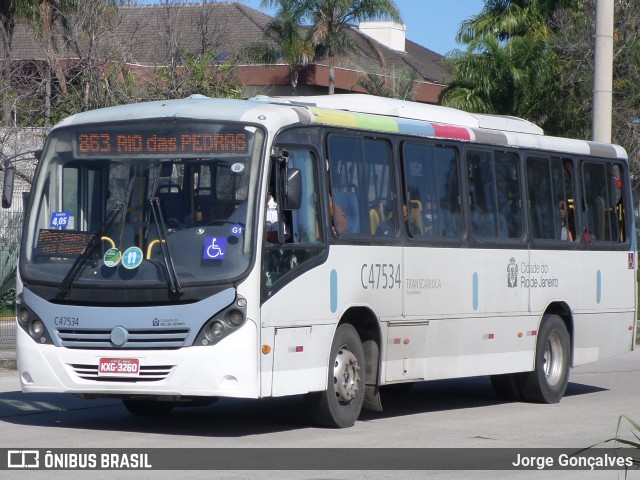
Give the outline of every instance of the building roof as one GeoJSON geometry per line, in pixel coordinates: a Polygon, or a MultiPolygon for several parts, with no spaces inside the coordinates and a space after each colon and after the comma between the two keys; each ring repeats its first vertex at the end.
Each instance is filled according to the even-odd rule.
{"type": "MultiPolygon", "coordinates": [[[[102,58],[110,58],[136,65],[149,66],[168,65],[180,61],[179,54],[183,48],[197,54],[211,48],[215,51],[219,60],[224,61],[248,45],[256,43],[276,43],[265,37],[265,30],[274,18],[240,3],[234,2],[213,2],[202,4],[140,5],[119,7],[111,20],[112,25],[97,34],[94,48],[102,58]]],[[[354,26],[349,34],[357,48],[338,61],[337,67],[351,71],[393,75],[401,69],[410,68],[418,74],[420,81],[442,85],[448,81],[450,74],[441,64],[442,56],[407,39],[405,53],[393,50],[363,34],[354,26]],[[377,51],[382,53],[385,61],[381,65],[377,51]]],[[[21,23],[16,26],[12,44],[12,59],[17,60],[45,60],[46,56],[31,26],[21,23]]],[[[79,44],[68,40],[65,45],[60,44],[58,50],[64,59],[80,58],[79,51],[86,53],[91,46],[84,40],[79,44]]],[[[76,33],[81,31],[83,18],[69,22],[76,33]]],[[[313,62],[319,66],[327,63],[321,59],[313,62]]],[[[78,34],[71,37],[83,38],[78,34]]]]}

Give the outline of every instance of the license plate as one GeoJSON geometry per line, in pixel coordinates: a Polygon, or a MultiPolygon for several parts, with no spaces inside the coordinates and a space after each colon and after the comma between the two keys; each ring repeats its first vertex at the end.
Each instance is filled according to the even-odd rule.
{"type": "Polygon", "coordinates": [[[139,359],[135,358],[100,358],[98,368],[98,376],[139,376],[140,364],[139,359]]]}

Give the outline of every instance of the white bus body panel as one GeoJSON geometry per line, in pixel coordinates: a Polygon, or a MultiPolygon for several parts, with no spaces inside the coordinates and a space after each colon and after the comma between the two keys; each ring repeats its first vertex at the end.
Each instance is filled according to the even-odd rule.
{"type": "Polygon", "coordinates": [[[473,249],[400,247],[332,246],[326,263],[305,273],[283,288],[263,305],[263,338],[273,338],[275,360],[269,364],[274,374],[263,378],[263,394],[267,378],[272,380],[272,394],[276,396],[326,389],[328,356],[335,327],[344,313],[351,307],[368,308],[379,320],[382,334],[380,383],[451,378],[528,371],[533,370],[538,329],[545,311],[553,303],[566,304],[573,320],[572,360],[577,365],[631,350],[634,321],[633,262],[628,252],[584,252],[541,250],[473,249]],[[385,280],[379,265],[401,265],[401,285],[394,283],[394,289],[384,288],[385,280]]]}
{"type": "Polygon", "coordinates": [[[70,349],[47,345],[37,345],[21,328],[17,328],[17,343],[21,346],[17,351],[17,363],[23,392],[54,392],[96,394],[191,396],[217,396],[255,398],[259,396],[257,345],[257,327],[253,321],[247,321],[243,326],[214,346],[191,347],[174,350],[129,350],[125,351],[70,349]],[[101,357],[123,357],[140,359],[140,366],[167,366],[166,375],[160,380],[148,382],[129,382],[85,380],[79,377],[76,365],[94,364],[96,371],[98,362],[101,357]]]}

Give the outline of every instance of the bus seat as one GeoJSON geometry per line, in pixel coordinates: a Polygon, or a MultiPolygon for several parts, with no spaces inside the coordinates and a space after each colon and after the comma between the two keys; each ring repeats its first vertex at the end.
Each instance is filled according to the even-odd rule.
{"type": "Polygon", "coordinates": [[[369,213],[370,218],[370,222],[371,234],[374,236],[380,223],[380,217],[376,209],[372,208],[369,213]]]}
{"type": "Polygon", "coordinates": [[[411,209],[409,216],[410,223],[412,232],[420,235],[424,235],[424,230],[421,215],[421,211],[417,209],[411,209]],[[414,231],[415,228],[415,233],[414,231]]]}
{"type": "Polygon", "coordinates": [[[424,229],[422,219],[422,205],[421,201],[417,200],[409,200],[409,219],[411,227],[412,233],[416,233],[420,235],[424,235],[424,229]],[[413,231],[415,228],[415,232],[413,231]]]}

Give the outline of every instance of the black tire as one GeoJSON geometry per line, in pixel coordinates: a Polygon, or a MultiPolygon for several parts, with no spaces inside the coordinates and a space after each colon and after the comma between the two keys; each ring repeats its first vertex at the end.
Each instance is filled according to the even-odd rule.
{"type": "Polygon", "coordinates": [[[174,408],[175,404],[174,402],[166,401],[160,401],[144,399],[123,399],[122,401],[126,409],[132,414],[140,416],[159,416],[167,414],[174,408]]]}
{"type": "Polygon", "coordinates": [[[354,327],[349,324],[342,324],[337,329],[332,344],[330,355],[327,389],[323,392],[310,393],[308,397],[310,404],[313,420],[321,426],[333,428],[344,428],[351,427],[359,417],[363,404],[365,391],[364,366],[365,359],[364,352],[360,337],[354,327]]]}
{"type": "Polygon", "coordinates": [[[535,356],[535,366],[533,371],[522,375],[520,385],[524,399],[531,402],[546,403],[558,403],[564,395],[568,384],[570,365],[570,338],[566,325],[558,315],[544,315],[541,327],[538,333],[535,356]]]}
{"type": "Polygon", "coordinates": [[[491,375],[491,384],[498,398],[504,401],[522,401],[523,397],[520,385],[521,377],[524,375],[521,373],[510,373],[512,374],[491,375]]]}

